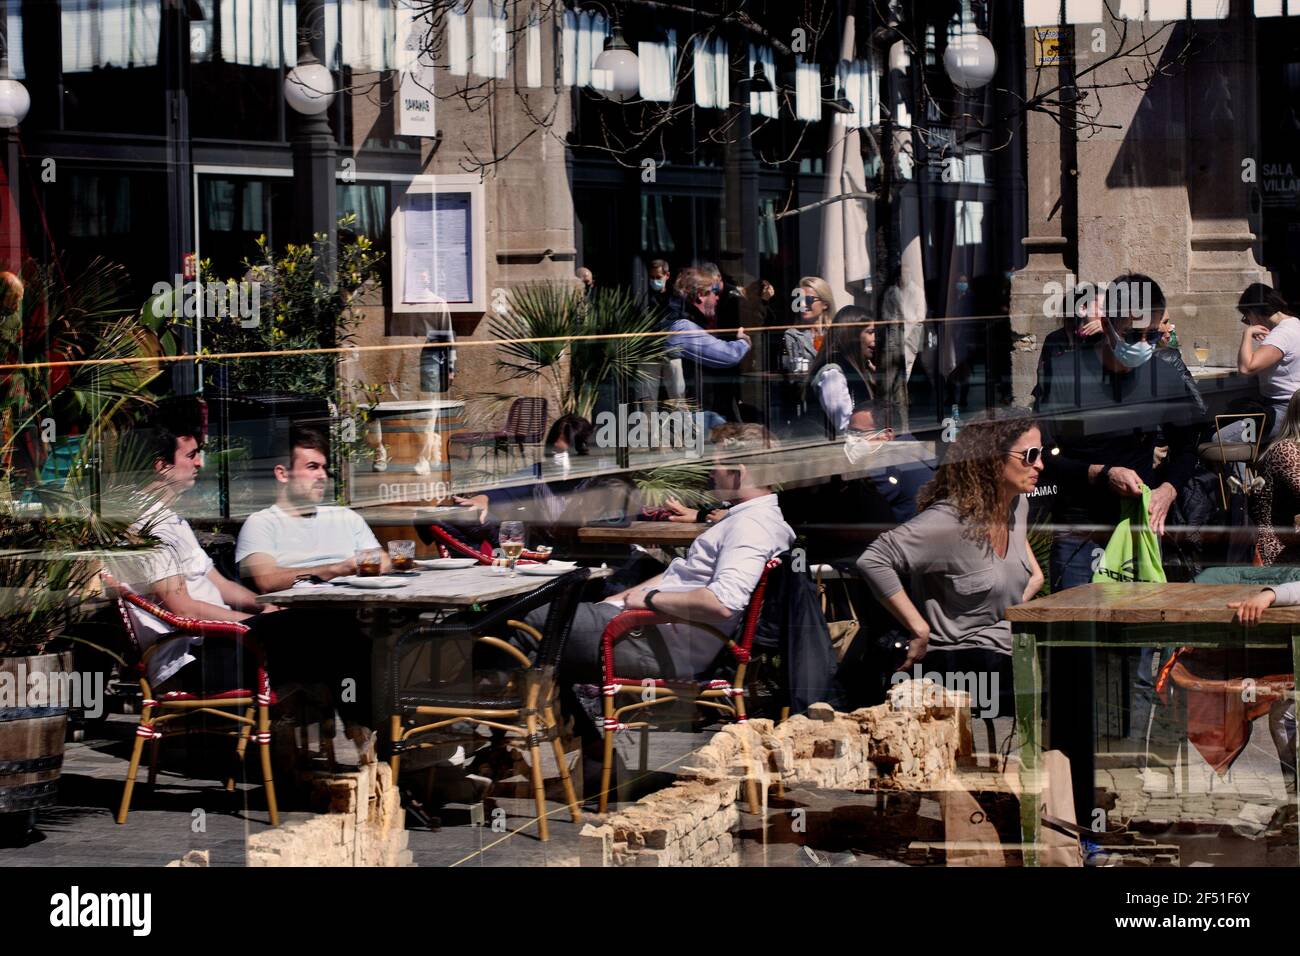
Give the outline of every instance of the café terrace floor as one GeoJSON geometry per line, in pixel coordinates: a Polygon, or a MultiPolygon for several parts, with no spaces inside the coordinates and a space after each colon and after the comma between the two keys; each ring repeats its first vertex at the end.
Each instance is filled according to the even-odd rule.
{"type": "MultiPolygon", "coordinates": [[[[164,745],[157,790],[150,794],[142,767],[127,825],[114,823],[137,717],[115,714],[88,729],[85,740],[67,743],[57,806],[40,813],[37,830],[25,845],[0,847],[0,866],[161,866],[195,849],[209,851],[211,866],[243,866],[246,838],[269,827],[255,758],[247,763],[245,782],[226,794],[217,778],[229,742],[211,737],[210,749],[188,753],[184,741],[164,745]]],[[[1166,829],[1143,823],[1143,834],[1182,846],[1182,865],[1296,865],[1295,848],[1273,846],[1249,820],[1264,819],[1296,798],[1287,796],[1265,718],[1254,725],[1250,744],[1226,779],[1217,778],[1196,753],[1173,775],[1149,770],[1145,779],[1130,757],[1115,753],[1098,761],[1097,787],[1115,797],[1112,814],[1144,821],[1168,821],[1166,829]]],[[[416,866],[577,866],[579,829],[560,802],[550,802],[550,842],[537,840],[533,803],[521,776],[517,795],[497,797],[494,805],[505,811],[504,826],[473,826],[464,805],[446,810],[439,831],[423,828],[408,814],[409,846],[416,866]]],[[[743,814],[740,846],[742,866],[898,866],[907,841],[891,848],[858,845],[838,839],[828,843],[789,835],[788,816],[794,805],[834,814],[848,806],[873,806],[874,795],[835,791],[788,791],[783,798],[770,798],[766,830],[758,817],[743,814]]],[[[620,736],[619,751],[642,793],[670,783],[672,770],[712,736],[708,728],[702,732],[660,730],[649,735],[648,775],[639,775],[639,737],[634,733],[620,736]]],[[[340,732],[335,755],[344,768],[355,760],[355,751],[340,732]]],[[[922,799],[919,814],[941,829],[938,801],[922,799]]],[[[284,809],[281,820],[303,819],[308,811],[284,809]]],[[[547,759],[545,776],[555,777],[554,763],[547,759]]],[[[508,781],[498,792],[514,790],[508,781]]]]}

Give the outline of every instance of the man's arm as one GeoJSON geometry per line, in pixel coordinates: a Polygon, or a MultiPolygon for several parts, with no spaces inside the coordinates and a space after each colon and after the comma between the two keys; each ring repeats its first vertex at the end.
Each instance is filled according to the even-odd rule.
{"type": "Polygon", "coordinates": [[[314,576],[326,581],[356,572],[356,558],[348,558],[338,562],[308,567],[288,568],[277,565],[274,556],[263,552],[246,555],[240,566],[241,573],[246,579],[251,579],[259,593],[267,593],[291,588],[299,577],[314,576]]]}
{"type": "Polygon", "coordinates": [[[223,600],[234,609],[251,613],[258,613],[264,608],[257,603],[257,594],[237,582],[227,579],[214,567],[209,570],[206,576],[217,588],[223,600]]]}
{"type": "MultiPolygon", "coordinates": [[[[653,598],[654,606],[653,610],[662,612],[676,618],[701,623],[719,623],[730,619],[735,612],[724,605],[707,586],[683,591],[658,591],[653,598]]],[[[625,593],[625,606],[629,609],[646,609],[645,595],[653,586],[642,585],[625,593]]]]}
{"type": "Polygon", "coordinates": [[[166,610],[183,617],[201,620],[244,622],[252,615],[192,598],[188,591],[183,576],[177,575],[159,580],[153,584],[153,591],[159,602],[166,610]]]}
{"type": "Polygon", "coordinates": [[[668,338],[668,344],[681,350],[682,355],[689,358],[706,367],[715,368],[725,368],[735,366],[747,355],[751,347],[750,339],[740,329],[736,341],[725,341],[705,331],[689,320],[679,320],[674,323],[672,333],[668,338]]]}

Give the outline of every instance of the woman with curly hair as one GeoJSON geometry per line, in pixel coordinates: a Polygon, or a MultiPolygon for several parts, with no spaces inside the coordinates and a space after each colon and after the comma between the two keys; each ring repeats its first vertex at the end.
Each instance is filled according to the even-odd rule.
{"type": "Polygon", "coordinates": [[[856,562],[875,595],[910,635],[907,657],[897,670],[905,671],[924,657],[927,671],[946,673],[998,672],[1003,675],[1000,697],[1010,694],[1011,625],[1003,618],[1006,607],[1029,600],[1040,588],[1044,578],[1026,538],[1028,502],[1024,495],[1034,490],[1044,463],[1041,433],[1032,418],[1021,416],[970,423],[962,430],[932,480],[919,491],[917,517],[880,536],[856,562]]]}

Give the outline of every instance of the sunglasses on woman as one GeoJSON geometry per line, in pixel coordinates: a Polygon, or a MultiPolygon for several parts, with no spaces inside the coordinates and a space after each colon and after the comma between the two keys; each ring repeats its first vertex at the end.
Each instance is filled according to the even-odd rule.
{"type": "Polygon", "coordinates": [[[1028,448],[1023,450],[1010,450],[1008,454],[1021,458],[1025,465],[1032,466],[1043,458],[1044,450],[1042,446],[1028,448]]]}
{"type": "Polygon", "coordinates": [[[802,301],[802,308],[805,310],[810,310],[817,301],[820,301],[819,297],[811,295],[804,295],[802,301]]]}

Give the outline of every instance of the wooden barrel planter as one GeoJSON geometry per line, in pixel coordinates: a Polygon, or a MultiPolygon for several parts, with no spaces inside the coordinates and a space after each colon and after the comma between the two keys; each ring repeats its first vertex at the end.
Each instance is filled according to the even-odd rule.
{"type": "Polygon", "coordinates": [[[68,711],[66,707],[26,706],[33,701],[28,697],[31,675],[72,674],[74,657],[70,651],[23,657],[0,657],[0,821],[11,822],[21,814],[33,821],[36,811],[55,803],[63,756],[68,711]]]}

